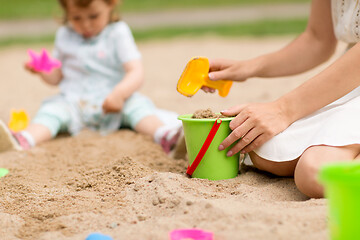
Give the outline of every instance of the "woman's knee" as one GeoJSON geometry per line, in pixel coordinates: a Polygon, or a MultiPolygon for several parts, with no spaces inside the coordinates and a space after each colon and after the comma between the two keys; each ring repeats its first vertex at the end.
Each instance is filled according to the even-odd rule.
{"type": "Polygon", "coordinates": [[[318,173],[320,168],[320,164],[318,164],[314,156],[305,152],[300,159],[295,169],[294,180],[297,187],[301,192],[310,197],[318,198],[323,196],[323,189],[318,180],[318,173]]]}
{"type": "Polygon", "coordinates": [[[318,179],[318,175],[321,167],[326,163],[346,160],[353,159],[358,155],[360,149],[360,145],[350,145],[342,147],[320,146],[315,146],[311,147],[304,151],[298,162],[295,170],[294,179],[297,186],[300,191],[310,197],[318,198],[323,196],[323,186],[319,183],[318,179]]]}
{"type": "Polygon", "coordinates": [[[297,160],[296,159],[291,161],[281,162],[276,162],[264,159],[259,156],[253,152],[249,154],[254,165],[257,169],[271,173],[278,176],[293,176],[297,160]]]}

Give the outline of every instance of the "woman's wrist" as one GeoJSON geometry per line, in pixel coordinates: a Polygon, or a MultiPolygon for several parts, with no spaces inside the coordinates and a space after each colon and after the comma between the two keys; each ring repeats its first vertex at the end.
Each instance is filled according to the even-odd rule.
{"type": "Polygon", "coordinates": [[[282,119],[287,126],[286,127],[290,125],[297,120],[296,117],[296,115],[293,110],[293,107],[291,107],[290,102],[284,97],[282,97],[274,101],[274,103],[279,112],[278,113],[280,117],[280,119],[282,119]]]}
{"type": "Polygon", "coordinates": [[[251,66],[249,70],[249,78],[252,77],[262,77],[264,76],[264,72],[266,63],[265,58],[262,56],[260,56],[253,59],[249,60],[249,65],[251,66]]]}

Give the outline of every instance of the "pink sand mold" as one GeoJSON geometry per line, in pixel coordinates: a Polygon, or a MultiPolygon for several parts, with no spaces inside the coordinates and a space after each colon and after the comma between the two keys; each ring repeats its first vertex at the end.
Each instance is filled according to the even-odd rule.
{"type": "Polygon", "coordinates": [[[176,229],[178,230],[174,230],[169,234],[170,240],[181,240],[185,239],[202,240],[214,240],[212,232],[207,232],[200,229],[176,229]]]}
{"type": "Polygon", "coordinates": [[[43,48],[40,54],[35,53],[33,50],[29,49],[28,51],[29,57],[30,55],[31,61],[27,64],[30,66],[36,71],[41,72],[46,72],[48,73],[52,71],[52,69],[61,67],[61,62],[56,59],[51,59],[49,56],[48,52],[44,49],[43,48]]]}

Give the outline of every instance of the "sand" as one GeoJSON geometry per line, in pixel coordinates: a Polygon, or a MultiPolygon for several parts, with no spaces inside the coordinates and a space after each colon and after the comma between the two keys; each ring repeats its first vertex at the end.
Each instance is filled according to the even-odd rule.
{"type": "MultiPolygon", "coordinates": [[[[84,131],[78,137],[60,136],[51,141],[37,146],[29,151],[11,151],[0,154],[0,167],[9,169],[10,173],[0,180],[0,239],[61,239],[72,240],[85,239],[90,233],[97,232],[110,235],[116,240],[125,239],[129,240],[148,239],[167,240],[169,231],[179,228],[199,228],[214,232],[216,240],[253,239],[327,239],[327,208],[325,199],[309,199],[297,190],[292,178],[281,178],[258,171],[250,166],[242,166],[238,177],[230,180],[214,181],[187,178],[184,174],[187,164],[185,159],[175,160],[168,156],[150,138],[128,130],[121,130],[107,136],[101,136],[94,132],[84,131]]],[[[138,44],[145,62],[146,82],[141,92],[151,97],[157,106],[176,111],[180,114],[192,113],[196,110],[210,108],[216,112],[239,103],[272,100],[295,87],[324,68],[328,63],[299,76],[269,80],[265,79],[253,79],[244,83],[235,83],[227,98],[222,98],[216,94],[200,92],[188,99],[176,92],[176,82],[190,57],[200,56],[244,59],[282,47],[290,41],[291,37],[255,39],[225,39],[212,36],[193,39],[177,38],[171,40],[145,42],[138,44]]],[[[8,121],[10,109],[24,108],[33,117],[42,100],[57,92],[57,88],[46,86],[37,77],[23,71],[23,63],[27,60],[26,47],[11,47],[0,50],[0,120],[8,121]]],[[[51,46],[30,46],[36,50],[51,46]]],[[[344,46],[340,45],[336,55],[340,55],[344,46]]]]}

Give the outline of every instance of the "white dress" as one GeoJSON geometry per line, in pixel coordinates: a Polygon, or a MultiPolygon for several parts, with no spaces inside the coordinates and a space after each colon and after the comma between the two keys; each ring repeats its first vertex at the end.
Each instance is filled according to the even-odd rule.
{"type": "MultiPolygon", "coordinates": [[[[254,152],[263,158],[276,162],[289,161],[298,158],[308,148],[316,145],[343,146],[353,144],[360,144],[360,86],[351,92],[334,102],[317,111],[310,115],[295,122],[281,133],[271,139],[254,152]]],[[[360,19],[360,8],[359,0],[332,0],[332,12],[335,35],[337,39],[348,43],[352,45],[360,41],[360,31],[359,27],[360,19]]]]}

